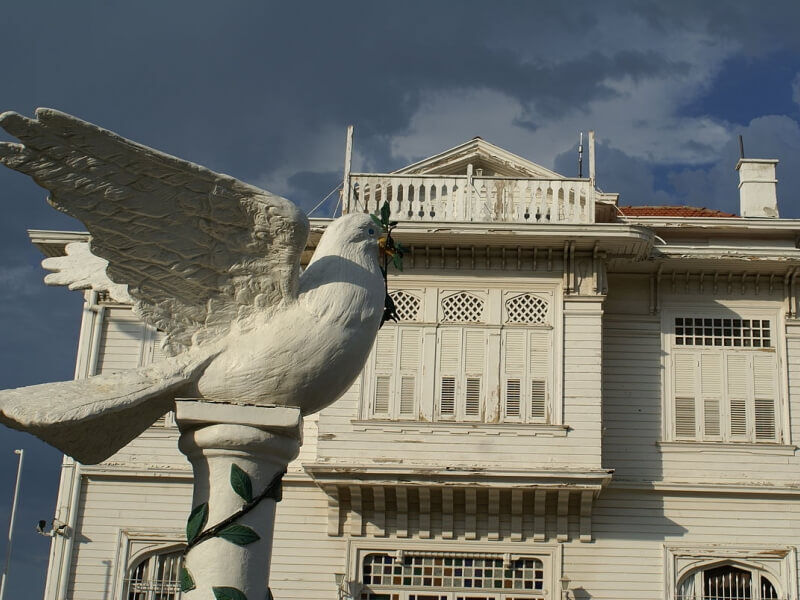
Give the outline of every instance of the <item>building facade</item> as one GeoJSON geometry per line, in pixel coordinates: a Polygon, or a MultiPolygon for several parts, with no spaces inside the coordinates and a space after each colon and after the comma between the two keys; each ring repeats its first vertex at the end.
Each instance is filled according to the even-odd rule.
{"type": "MultiPolygon", "coordinates": [[[[477,138],[390,174],[345,173],[343,211],[375,211],[386,201],[400,224],[395,235],[408,249],[403,269],[388,278],[400,321],[381,328],[370,359],[350,391],[331,407],[306,419],[301,454],[290,466],[277,516],[270,584],[275,599],[448,600],[654,599],[798,600],[798,546],[800,542],[800,331],[796,277],[800,271],[800,221],[778,218],[774,161],[742,159],[739,164],[741,216],[687,207],[618,206],[618,196],[597,190],[592,165],[589,178],[567,178],[477,138]]],[[[177,430],[169,414],[115,456],[95,467],[64,460],[56,519],[68,527],[53,539],[45,600],[177,600],[177,576],[191,496],[191,470],[177,448],[177,430]]],[[[87,291],[76,371],[78,377],[141,366],[160,359],[159,332],[135,319],[129,308],[87,291]]],[[[59,255],[76,234],[34,231],[31,239],[48,256],[59,255]]],[[[319,235],[309,240],[309,257],[319,235]]],[[[328,221],[313,221],[318,232],[328,221]]]]}

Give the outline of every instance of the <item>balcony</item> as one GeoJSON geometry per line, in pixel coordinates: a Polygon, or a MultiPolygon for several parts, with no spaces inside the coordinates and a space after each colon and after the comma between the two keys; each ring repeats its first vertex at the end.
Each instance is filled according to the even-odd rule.
{"type": "Polygon", "coordinates": [[[590,224],[595,222],[595,190],[588,178],[547,179],[493,176],[406,174],[382,174],[350,173],[346,180],[343,201],[343,212],[377,212],[384,202],[388,201],[391,208],[391,219],[399,221],[414,221],[552,224],[590,224]]]}

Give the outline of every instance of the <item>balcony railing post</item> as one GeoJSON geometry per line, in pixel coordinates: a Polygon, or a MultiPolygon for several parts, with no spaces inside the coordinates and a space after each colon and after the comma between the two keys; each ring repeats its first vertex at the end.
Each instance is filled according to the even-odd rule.
{"type": "Polygon", "coordinates": [[[470,162],[467,166],[467,173],[466,188],[464,198],[465,198],[464,217],[465,221],[473,221],[473,205],[472,201],[473,193],[472,195],[473,187],[473,166],[470,162]]]}

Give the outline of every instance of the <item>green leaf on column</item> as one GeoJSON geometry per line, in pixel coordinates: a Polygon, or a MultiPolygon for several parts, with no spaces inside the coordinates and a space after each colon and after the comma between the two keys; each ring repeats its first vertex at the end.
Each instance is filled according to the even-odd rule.
{"type": "Polygon", "coordinates": [[[376,224],[382,231],[384,226],[380,219],[380,218],[373,214],[369,214],[375,224],[376,224]]]}
{"type": "Polygon", "coordinates": [[[381,207],[380,211],[381,215],[381,221],[384,227],[388,227],[390,219],[391,208],[388,202],[384,202],[384,203],[381,207]]]}
{"type": "Polygon", "coordinates": [[[260,539],[259,535],[252,529],[246,526],[236,524],[232,524],[221,530],[217,535],[219,537],[240,546],[244,546],[260,539]]]}
{"type": "Polygon", "coordinates": [[[247,599],[244,593],[238,589],[233,587],[212,587],[212,591],[216,600],[247,600],[247,599]]]}
{"type": "Polygon", "coordinates": [[[189,591],[195,589],[195,583],[190,573],[186,567],[182,567],[180,577],[180,588],[182,592],[189,591]]]}
{"type": "Polygon", "coordinates": [[[233,489],[247,504],[253,500],[252,485],[250,476],[235,464],[231,465],[230,481],[233,489]]]}
{"type": "Polygon", "coordinates": [[[192,542],[202,530],[206,523],[208,515],[208,503],[203,503],[194,508],[191,512],[188,519],[186,527],[186,535],[188,544],[192,542]]]}

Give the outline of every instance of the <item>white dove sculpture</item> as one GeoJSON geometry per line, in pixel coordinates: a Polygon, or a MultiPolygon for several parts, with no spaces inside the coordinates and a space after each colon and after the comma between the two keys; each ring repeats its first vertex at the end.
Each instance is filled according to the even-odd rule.
{"type": "Polygon", "coordinates": [[[167,360],[135,370],[0,391],[0,423],[31,433],[83,463],[100,463],[141,433],[172,406],[176,396],[239,404],[299,407],[304,415],[320,410],[338,398],[356,378],[370,350],[381,321],[386,294],[379,263],[378,228],[368,214],[350,214],[333,221],[322,236],[308,267],[301,273],[300,261],[310,229],[306,216],[291,202],[238,180],[141,145],[69,115],[50,109],[38,109],[34,120],[10,111],[0,115],[0,126],[23,143],[0,143],[0,163],[28,175],[50,192],[48,203],[83,222],[91,236],[91,247],[69,247],[67,256],[44,265],[59,272],[49,275],[46,282],[107,290],[120,300],[126,289],[137,316],[164,332],[167,360]]]}

